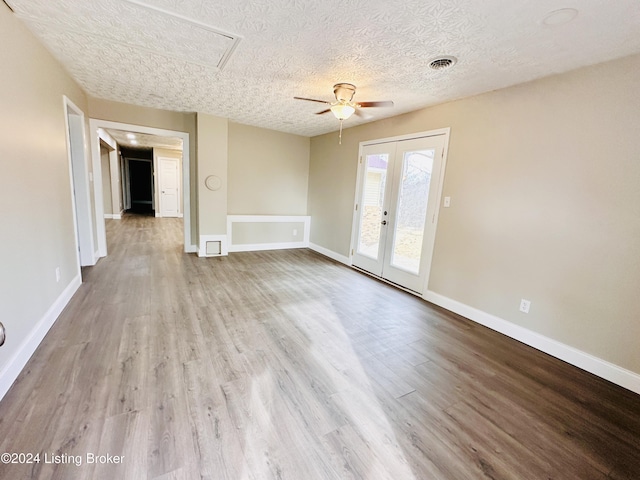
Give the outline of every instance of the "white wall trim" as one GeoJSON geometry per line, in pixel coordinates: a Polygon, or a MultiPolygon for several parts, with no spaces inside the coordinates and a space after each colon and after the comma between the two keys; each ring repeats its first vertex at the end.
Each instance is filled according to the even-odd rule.
{"type": "Polygon", "coordinates": [[[79,273],[64,290],[34,327],[13,356],[7,363],[0,373],[0,400],[4,397],[44,338],[74,294],[80,286],[82,281],[79,273]]]}
{"type": "Polygon", "coordinates": [[[199,244],[198,248],[197,253],[199,257],[209,257],[228,256],[228,240],[226,235],[199,235],[199,244]],[[214,255],[206,253],[206,242],[215,242],[220,241],[220,254],[216,254],[214,255]]]}
{"type": "Polygon", "coordinates": [[[343,255],[313,243],[309,243],[308,248],[314,251],[332,259],[347,266],[351,266],[351,261],[349,257],[343,255]]]}
{"type": "Polygon", "coordinates": [[[372,145],[383,143],[387,143],[420,138],[427,137],[443,135],[450,135],[450,127],[443,128],[401,135],[392,137],[388,137],[379,139],[364,141],[360,143],[361,146],[372,145]]]}
{"type": "Polygon", "coordinates": [[[98,127],[97,131],[98,137],[102,140],[114,150],[117,150],[118,146],[118,145],[114,138],[107,132],[103,129],[98,127]]]}
{"type": "Polygon", "coordinates": [[[229,252],[253,251],[283,249],[296,248],[306,248],[309,246],[310,230],[310,216],[294,215],[227,215],[227,232],[229,252]],[[232,235],[234,223],[303,223],[303,240],[298,242],[281,242],[254,244],[234,244],[232,235]]]}
{"type": "Polygon", "coordinates": [[[104,218],[107,219],[121,220],[122,218],[123,217],[119,214],[104,214],[104,218]]]}
{"type": "Polygon", "coordinates": [[[229,252],[257,251],[273,250],[290,249],[302,248],[306,248],[309,246],[304,242],[284,242],[280,243],[270,243],[248,244],[229,245],[229,252]]]}
{"type": "Polygon", "coordinates": [[[640,394],[640,374],[630,371],[612,363],[523,327],[432,291],[428,291],[423,295],[424,299],[505,335],[602,378],[636,393],[640,394]]]}

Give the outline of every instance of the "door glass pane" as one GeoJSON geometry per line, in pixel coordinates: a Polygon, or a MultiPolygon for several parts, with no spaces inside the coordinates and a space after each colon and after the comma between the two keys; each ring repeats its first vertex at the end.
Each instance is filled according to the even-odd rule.
{"type": "Polygon", "coordinates": [[[358,253],[372,258],[377,259],[379,250],[381,231],[381,222],[383,219],[383,207],[389,157],[388,154],[366,155],[365,176],[363,190],[361,217],[358,245],[357,249],[358,253]]]}
{"type": "Polygon", "coordinates": [[[419,274],[420,261],[422,249],[425,225],[430,182],[433,165],[435,149],[404,152],[403,159],[401,182],[400,184],[394,236],[394,246],[392,252],[391,265],[415,274],[419,274]]]}

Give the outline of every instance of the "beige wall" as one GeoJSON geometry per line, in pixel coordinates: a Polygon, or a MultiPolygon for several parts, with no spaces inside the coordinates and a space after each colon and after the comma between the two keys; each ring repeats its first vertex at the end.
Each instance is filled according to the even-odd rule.
{"type": "Polygon", "coordinates": [[[199,235],[226,235],[227,196],[228,188],[227,174],[228,154],[228,119],[197,113],[197,149],[198,167],[197,171],[198,193],[198,217],[199,235]],[[211,175],[216,176],[221,180],[221,187],[217,190],[209,190],[205,185],[206,178],[211,175]]]}
{"type": "Polygon", "coordinates": [[[89,97],[88,101],[89,107],[89,115],[93,118],[161,129],[171,130],[190,133],[195,132],[195,123],[194,114],[157,109],[139,106],[89,97]]]}
{"type": "Polygon", "coordinates": [[[640,70],[638,55],[345,130],[341,147],[337,142],[337,132],[311,139],[309,210],[312,220],[311,242],[346,256],[349,252],[358,142],[451,126],[450,147],[443,194],[451,197],[451,207],[440,212],[429,290],[510,321],[640,374],[640,294],[640,99],[637,84],[640,70]],[[533,301],[528,315],[517,311],[521,297],[533,301]]]}
{"type": "Polygon", "coordinates": [[[69,168],[67,152],[63,95],[67,96],[87,114],[87,100],[84,93],[47,51],[5,7],[0,9],[0,63],[2,70],[0,77],[0,162],[2,173],[0,177],[0,206],[2,225],[0,232],[0,319],[6,327],[8,341],[0,350],[0,373],[6,367],[46,313],[78,273],[69,168]],[[55,268],[60,267],[61,279],[56,283],[55,268]]]}
{"type": "Polygon", "coordinates": [[[259,244],[274,244],[279,243],[284,244],[288,243],[301,242],[304,240],[304,230],[305,226],[304,222],[239,222],[232,224],[232,236],[234,245],[259,244]]]}
{"type": "Polygon", "coordinates": [[[228,214],[235,215],[306,215],[309,171],[310,138],[229,122],[228,207],[228,214]]]}

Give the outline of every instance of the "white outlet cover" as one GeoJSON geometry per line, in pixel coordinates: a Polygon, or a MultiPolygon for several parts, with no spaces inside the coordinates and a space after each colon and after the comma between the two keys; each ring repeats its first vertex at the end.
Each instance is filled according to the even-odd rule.
{"type": "Polygon", "coordinates": [[[451,197],[447,196],[445,196],[444,199],[444,207],[446,208],[450,207],[451,199],[451,197]]]}
{"type": "Polygon", "coordinates": [[[524,313],[529,313],[531,303],[530,301],[525,299],[521,299],[520,307],[519,310],[524,313]]]}

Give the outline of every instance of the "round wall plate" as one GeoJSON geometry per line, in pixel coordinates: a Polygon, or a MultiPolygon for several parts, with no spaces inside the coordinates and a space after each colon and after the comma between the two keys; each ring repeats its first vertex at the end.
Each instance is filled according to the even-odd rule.
{"type": "Polygon", "coordinates": [[[205,178],[205,185],[209,190],[214,191],[215,191],[221,188],[222,183],[221,179],[217,176],[213,175],[211,175],[205,178]]]}

